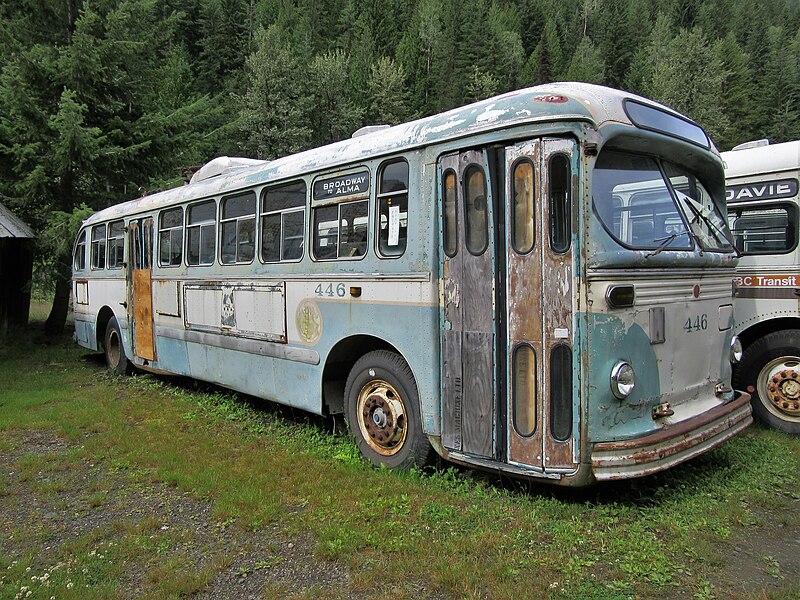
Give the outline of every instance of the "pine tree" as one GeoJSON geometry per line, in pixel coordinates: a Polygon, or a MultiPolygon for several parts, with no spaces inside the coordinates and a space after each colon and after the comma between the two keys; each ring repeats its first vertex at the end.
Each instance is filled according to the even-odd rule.
{"type": "Polygon", "coordinates": [[[385,124],[394,125],[408,120],[411,114],[408,102],[409,93],[405,80],[405,73],[401,65],[387,57],[382,57],[379,61],[371,66],[367,88],[369,100],[369,108],[367,114],[367,119],[369,123],[385,124]]]}
{"type": "Polygon", "coordinates": [[[239,129],[243,137],[242,148],[249,155],[264,159],[271,159],[305,149],[310,145],[312,132],[308,124],[311,117],[311,108],[303,65],[294,54],[290,43],[285,39],[277,25],[272,25],[266,30],[259,30],[255,37],[256,51],[246,60],[247,86],[245,94],[238,98],[239,110],[239,129]]]}
{"type": "Polygon", "coordinates": [[[316,144],[321,145],[347,138],[363,124],[364,110],[353,101],[354,95],[353,88],[349,76],[351,72],[348,56],[340,49],[316,57],[309,67],[311,86],[314,96],[314,131],[316,144]]]}

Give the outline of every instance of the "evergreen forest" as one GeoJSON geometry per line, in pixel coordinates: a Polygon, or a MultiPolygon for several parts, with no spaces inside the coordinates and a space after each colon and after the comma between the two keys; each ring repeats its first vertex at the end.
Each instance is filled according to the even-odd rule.
{"type": "Polygon", "coordinates": [[[74,225],[90,211],[182,183],[186,170],[219,155],[238,155],[268,159],[348,137],[365,124],[394,124],[530,85],[561,80],[584,81],[625,89],[665,103],[699,121],[722,151],[747,140],[769,138],[773,143],[800,138],[800,8],[797,0],[360,0],[0,0],[0,201],[35,228],[41,250],[38,272],[52,282],[67,281],[74,225]]]}

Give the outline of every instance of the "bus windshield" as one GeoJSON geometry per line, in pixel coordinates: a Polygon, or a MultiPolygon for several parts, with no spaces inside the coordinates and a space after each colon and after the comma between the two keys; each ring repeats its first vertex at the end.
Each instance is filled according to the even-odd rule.
{"type": "Polygon", "coordinates": [[[632,249],[689,250],[694,240],[703,250],[731,250],[728,228],[710,194],[694,175],[675,165],[665,161],[660,163],[654,158],[617,151],[605,150],[598,159],[593,174],[593,207],[605,228],[620,244],[632,249]]]}

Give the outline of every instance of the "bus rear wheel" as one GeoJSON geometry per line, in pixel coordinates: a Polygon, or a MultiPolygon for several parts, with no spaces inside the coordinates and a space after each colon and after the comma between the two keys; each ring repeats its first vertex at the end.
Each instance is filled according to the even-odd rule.
{"type": "Polygon", "coordinates": [[[768,334],[752,343],[745,351],[741,363],[736,367],[735,385],[750,392],[752,397],[753,413],[759,420],[776,429],[792,434],[800,434],[800,330],[785,330],[768,334]]]}
{"type": "Polygon", "coordinates": [[[130,374],[132,371],[132,365],[128,360],[125,351],[118,323],[116,318],[112,317],[107,324],[104,340],[104,348],[106,364],[109,370],[113,373],[119,375],[130,374]]]}
{"type": "Polygon", "coordinates": [[[430,461],[432,450],[429,440],[422,430],[417,387],[411,370],[402,358],[394,352],[380,350],[369,353],[360,358],[350,371],[345,388],[346,417],[351,435],[355,440],[362,455],[375,466],[385,466],[389,468],[411,468],[415,466],[423,466],[430,461]]]}

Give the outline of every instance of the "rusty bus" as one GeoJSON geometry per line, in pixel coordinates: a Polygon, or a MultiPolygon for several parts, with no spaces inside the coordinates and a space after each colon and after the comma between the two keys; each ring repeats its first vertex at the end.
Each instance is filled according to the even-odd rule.
{"type": "Polygon", "coordinates": [[[722,155],[725,166],[729,220],[736,245],[742,254],[737,270],[736,317],[736,333],[740,336],[744,349],[742,361],[734,369],[734,381],[752,395],[754,415],[764,423],[788,433],[800,434],[800,256],[798,245],[798,219],[800,168],[800,141],[769,145],[766,139],[743,144],[722,155]]]}
{"type": "Polygon", "coordinates": [[[643,475],[673,466],[723,442],[751,423],[749,396],[731,389],[731,361],[738,357],[732,317],[732,280],[737,259],[724,218],[724,181],[720,156],[703,130],[682,115],[643,98],[598,86],[563,83],[524,89],[395,127],[370,127],[339,143],[270,161],[220,158],[198,171],[190,184],[105,209],[84,222],[75,246],[74,279],[76,339],[84,347],[104,351],[110,369],[122,373],[132,367],[186,375],[319,414],[343,414],[362,454],[374,464],[402,468],[426,463],[435,453],[458,463],[571,486],[643,475]]]}

